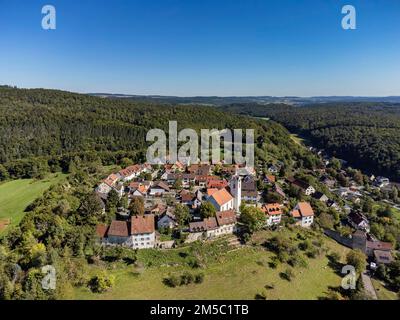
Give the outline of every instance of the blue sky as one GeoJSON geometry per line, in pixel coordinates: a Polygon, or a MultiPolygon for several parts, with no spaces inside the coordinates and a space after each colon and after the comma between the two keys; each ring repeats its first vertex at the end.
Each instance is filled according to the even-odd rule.
{"type": "Polygon", "coordinates": [[[140,0],[44,0],[0,0],[0,83],[28,87],[56,88],[79,92],[105,92],[135,94],[192,95],[272,95],[276,96],[349,95],[379,96],[400,95],[400,1],[396,0],[140,0]],[[41,7],[47,4],[53,4],[57,10],[57,30],[46,31],[41,28],[41,7]],[[357,30],[342,30],[341,25],[341,8],[346,4],[354,5],[357,10],[357,30]]]}

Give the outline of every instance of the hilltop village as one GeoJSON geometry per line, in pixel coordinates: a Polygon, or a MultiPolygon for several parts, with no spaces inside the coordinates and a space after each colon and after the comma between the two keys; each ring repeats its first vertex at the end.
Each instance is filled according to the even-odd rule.
{"type": "MultiPolygon", "coordinates": [[[[346,167],[346,161],[328,157],[323,151],[310,148],[321,160],[322,165],[317,169],[289,175],[284,171],[281,163],[277,162],[264,167],[255,168],[221,163],[215,165],[205,164],[190,164],[189,161],[170,163],[163,165],[133,164],[117,172],[111,174],[99,183],[95,191],[101,200],[104,212],[112,210],[113,217],[108,225],[97,225],[97,232],[102,244],[108,246],[120,245],[134,249],[156,248],[167,249],[196,241],[211,241],[219,237],[230,235],[237,238],[238,242],[245,243],[252,231],[263,229],[276,229],[288,224],[309,228],[319,229],[327,235],[343,245],[353,249],[358,249],[365,253],[372,269],[376,269],[379,264],[389,264],[394,261],[395,241],[381,241],[376,234],[377,223],[371,223],[368,217],[373,196],[377,193],[397,191],[397,187],[384,177],[364,176],[359,171],[346,167]]],[[[387,202],[386,207],[379,209],[378,215],[386,215],[385,211],[396,209],[397,205],[393,201],[383,200],[387,202]]]]}

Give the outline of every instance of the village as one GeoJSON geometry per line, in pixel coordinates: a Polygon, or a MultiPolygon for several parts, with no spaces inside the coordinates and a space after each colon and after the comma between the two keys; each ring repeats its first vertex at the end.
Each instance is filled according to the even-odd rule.
{"type": "Polygon", "coordinates": [[[368,177],[368,191],[358,183],[342,168],[346,165],[345,161],[327,157],[322,150],[308,149],[322,159],[323,166],[313,170],[312,175],[318,178],[318,183],[313,184],[293,176],[285,177],[279,161],[264,168],[260,167],[254,168],[244,166],[219,164],[194,164],[178,162],[162,165],[134,164],[110,175],[97,186],[96,193],[102,200],[104,211],[110,192],[125,200],[123,206],[117,208],[114,220],[108,225],[97,225],[97,233],[103,245],[112,246],[119,245],[135,249],[146,249],[150,248],[169,249],[181,244],[186,244],[196,241],[209,241],[229,234],[236,243],[243,243],[248,228],[241,218],[242,210],[251,207],[263,213],[262,226],[266,229],[271,228],[275,229],[287,223],[306,228],[313,228],[317,219],[323,220],[319,207],[324,206],[337,220],[336,228],[326,228],[321,222],[323,233],[348,248],[361,250],[367,257],[369,266],[372,271],[382,264],[387,265],[394,261],[394,243],[380,241],[371,231],[371,224],[359,204],[374,190],[384,190],[391,187],[389,179],[382,177],[368,177]],[[331,175],[333,161],[340,163],[340,169],[336,168],[337,174],[347,179],[346,186],[331,175]]]}

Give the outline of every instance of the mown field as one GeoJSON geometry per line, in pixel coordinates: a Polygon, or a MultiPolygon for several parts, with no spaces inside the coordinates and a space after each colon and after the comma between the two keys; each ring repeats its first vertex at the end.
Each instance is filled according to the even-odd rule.
{"type": "MultiPolygon", "coordinates": [[[[120,264],[118,267],[108,268],[108,272],[116,277],[116,282],[114,288],[106,293],[100,294],[92,293],[88,288],[80,288],[73,291],[68,299],[235,299],[255,299],[256,295],[264,292],[268,299],[301,299],[314,300],[324,298],[330,287],[338,287],[341,283],[341,278],[329,264],[328,258],[324,254],[316,258],[307,258],[308,267],[293,268],[295,276],[291,281],[285,280],[281,275],[289,266],[284,263],[278,265],[276,269],[270,268],[269,263],[274,255],[261,246],[257,245],[241,248],[221,254],[204,268],[194,269],[181,263],[179,249],[157,253],[152,250],[147,252],[143,251],[139,253],[140,259],[146,262],[153,261],[159,261],[158,265],[145,268],[139,273],[133,265],[129,266],[120,264]],[[202,272],[205,276],[203,283],[171,288],[163,284],[163,279],[169,276],[181,274],[185,271],[195,273],[202,272]]],[[[324,236],[324,243],[329,252],[333,251],[338,252],[344,259],[347,249],[324,236]]],[[[270,237],[267,232],[258,233],[258,240],[270,237]]],[[[95,273],[101,267],[92,267],[91,273],[95,273]]]]}
{"type": "Polygon", "coordinates": [[[60,174],[49,175],[45,180],[24,179],[11,181],[0,184],[0,221],[10,221],[12,226],[18,224],[24,215],[24,211],[29,204],[42,195],[44,191],[48,189],[52,185],[59,182],[66,177],[66,175],[60,174]]]}

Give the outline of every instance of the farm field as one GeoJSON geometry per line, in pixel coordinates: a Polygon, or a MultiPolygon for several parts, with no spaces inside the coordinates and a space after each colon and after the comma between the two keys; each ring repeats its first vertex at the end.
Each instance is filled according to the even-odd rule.
{"type": "Polygon", "coordinates": [[[57,183],[66,177],[66,175],[60,173],[48,176],[47,178],[43,180],[23,179],[11,181],[0,184],[0,234],[4,230],[6,225],[17,225],[21,220],[24,214],[24,211],[29,204],[39,197],[52,185],[57,183]],[[3,230],[1,230],[2,224],[3,226],[3,230]]]}

